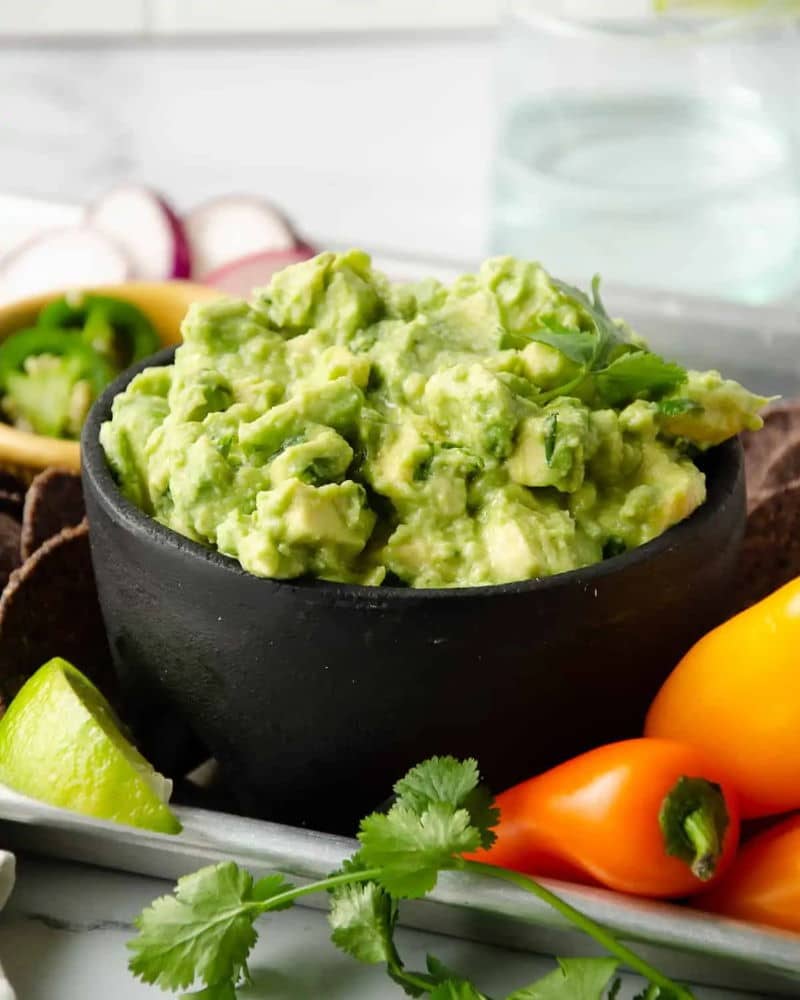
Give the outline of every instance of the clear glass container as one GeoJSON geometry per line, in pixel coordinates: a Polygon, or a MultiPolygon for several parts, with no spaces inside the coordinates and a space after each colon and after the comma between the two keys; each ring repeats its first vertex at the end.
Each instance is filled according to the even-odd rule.
{"type": "Polygon", "coordinates": [[[597,270],[608,280],[639,286],[702,293],[756,304],[800,295],[800,17],[796,0],[760,4],[737,0],[710,5],[687,0],[655,6],[648,0],[512,0],[502,21],[498,71],[499,118],[495,160],[491,242],[494,251],[539,259],[554,273],[585,281],[597,270]]]}

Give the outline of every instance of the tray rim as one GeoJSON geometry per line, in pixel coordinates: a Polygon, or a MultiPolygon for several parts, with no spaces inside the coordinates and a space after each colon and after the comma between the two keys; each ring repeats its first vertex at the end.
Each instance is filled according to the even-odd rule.
{"type": "MultiPolygon", "coordinates": [[[[357,848],[357,842],[349,838],[195,807],[174,807],[185,829],[178,835],[166,835],[91,818],[40,803],[0,785],[0,831],[5,847],[160,878],[175,878],[203,865],[231,858],[259,873],[274,870],[305,881],[326,876],[357,848]]],[[[651,947],[710,965],[730,966],[729,974],[739,969],[751,978],[765,976],[772,988],[794,984],[792,997],[800,993],[800,935],[691,910],[672,903],[640,899],[601,889],[543,879],[542,883],[634,945],[651,947]]],[[[537,932],[572,932],[569,923],[539,899],[512,886],[489,881],[467,872],[444,872],[431,895],[401,910],[400,925],[436,931],[468,939],[479,934],[483,920],[511,922],[533,930],[529,942],[515,935],[510,947],[537,952],[537,932]],[[477,930],[466,934],[457,922],[477,930]],[[445,912],[455,919],[448,922],[441,919],[445,912]]],[[[700,977],[711,984],[722,983],[713,970],[700,977]]]]}

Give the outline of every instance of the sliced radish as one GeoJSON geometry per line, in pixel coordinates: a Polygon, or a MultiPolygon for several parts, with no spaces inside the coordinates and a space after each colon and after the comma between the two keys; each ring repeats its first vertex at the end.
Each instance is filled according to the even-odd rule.
{"type": "Polygon", "coordinates": [[[247,196],[228,196],[209,201],[192,210],[183,221],[189,241],[193,265],[192,278],[202,280],[225,264],[259,252],[292,250],[299,244],[287,220],[269,203],[247,196]]]}
{"type": "Polygon", "coordinates": [[[127,254],[132,263],[135,278],[154,281],[189,278],[191,270],[190,251],[183,225],[176,214],[164,200],[146,187],[126,185],[111,190],[87,209],[87,221],[116,242],[127,254]]]}
{"type": "Polygon", "coordinates": [[[231,262],[204,277],[204,283],[230,295],[248,299],[253,289],[268,284],[273,274],[292,264],[298,263],[309,259],[315,255],[315,251],[306,245],[300,249],[253,254],[231,262]]]}
{"type": "Polygon", "coordinates": [[[130,263],[121,249],[105,235],[87,226],[76,226],[43,232],[0,259],[0,301],[6,302],[49,290],[84,286],[122,283],[131,277],[130,263]]]}

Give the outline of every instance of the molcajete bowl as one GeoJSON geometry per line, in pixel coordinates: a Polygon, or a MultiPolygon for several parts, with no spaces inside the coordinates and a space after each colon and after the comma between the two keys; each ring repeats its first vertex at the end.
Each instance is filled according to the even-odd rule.
{"type": "MultiPolygon", "coordinates": [[[[549,578],[491,587],[438,590],[357,587],[312,580],[277,581],[248,575],[237,563],[156,523],[121,496],[98,442],[99,426],[109,417],[112,400],[136,370],[124,374],[96,403],[85,425],[82,443],[83,477],[97,585],[114,658],[135,732],[146,753],[154,743],[154,730],[184,722],[218,759],[243,812],[279,821],[351,832],[360,817],[384,801],[394,780],[410,766],[432,754],[475,755],[490,786],[498,790],[592,745],[639,734],[648,702],[688,646],[723,617],[746,516],[741,448],[736,440],[711,450],[702,459],[708,482],[708,500],[692,516],[649,544],[591,567],[549,578]]],[[[149,363],[169,363],[172,353],[164,352],[149,363]]]]}

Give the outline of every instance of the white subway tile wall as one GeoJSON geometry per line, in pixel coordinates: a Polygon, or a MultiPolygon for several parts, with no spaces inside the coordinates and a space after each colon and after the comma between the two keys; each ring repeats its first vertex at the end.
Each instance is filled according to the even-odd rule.
{"type": "Polygon", "coordinates": [[[0,36],[53,36],[95,34],[139,34],[144,32],[147,26],[147,0],[0,0],[0,36]]]}
{"type": "Polygon", "coordinates": [[[199,0],[152,0],[152,26],[155,33],[177,33],[262,30],[275,31],[402,29],[457,27],[479,27],[493,24],[497,14],[497,0],[293,0],[289,3],[277,0],[199,0]]]}
{"type": "Polygon", "coordinates": [[[197,35],[260,32],[288,32],[413,30],[486,27],[496,22],[499,0],[0,0],[0,37],[125,34],[132,35],[197,35]]]}

